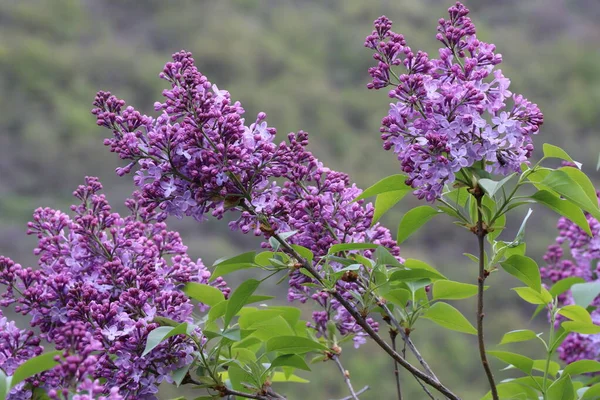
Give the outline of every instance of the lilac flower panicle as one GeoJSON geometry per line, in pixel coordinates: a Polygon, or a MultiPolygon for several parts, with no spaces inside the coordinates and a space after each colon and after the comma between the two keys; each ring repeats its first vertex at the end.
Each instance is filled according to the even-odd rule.
{"type": "MultiPolygon", "coordinates": [[[[76,399],[101,398],[114,400],[122,398],[155,399],[160,382],[172,380],[169,373],[191,361],[194,344],[179,335],[164,342],[147,355],[142,357],[148,334],[159,326],[154,317],[166,317],[179,322],[192,322],[193,305],[180,289],[185,282],[208,283],[210,273],[200,260],[194,261],[190,259],[178,233],[167,230],[165,223],[156,221],[156,213],[141,205],[139,192],[126,202],[131,214],[124,217],[112,212],[97,178],[86,178],[86,183],[73,192],[79,203],[71,207],[73,216],[48,208],[37,208],[28,232],[38,237],[38,247],[34,250],[39,258],[38,269],[24,268],[4,257],[0,258],[0,283],[8,287],[2,296],[2,306],[14,305],[16,311],[31,318],[31,325],[39,329],[42,338],[65,353],[59,366],[37,377],[36,384],[46,389],[51,398],[66,398],[71,389],[77,389],[76,399]]],[[[217,287],[227,296],[230,290],[221,277],[209,284],[217,287]]]]}
{"type": "MultiPolygon", "coordinates": [[[[547,266],[540,268],[541,275],[550,285],[560,280],[571,277],[579,277],[589,282],[597,281],[600,274],[598,263],[600,259],[600,222],[586,212],[586,218],[591,230],[592,236],[588,235],[584,230],[566,218],[560,217],[557,226],[559,233],[555,243],[549,246],[544,258],[547,266]],[[565,254],[564,246],[568,248],[569,253],[565,254]]],[[[568,363],[584,359],[598,360],[600,356],[600,334],[590,334],[570,333],[558,349],[559,358],[568,363]]],[[[595,307],[591,314],[594,324],[600,324],[600,296],[591,303],[595,307]]],[[[561,306],[575,304],[571,291],[567,291],[558,297],[561,306]]]]}
{"type": "Polygon", "coordinates": [[[392,22],[384,16],[375,20],[373,33],[365,39],[365,47],[375,50],[374,57],[378,66],[368,69],[372,80],[367,86],[370,90],[390,87],[389,96],[393,101],[387,116],[383,118],[381,130],[385,149],[395,153],[417,197],[432,202],[440,196],[445,185],[453,183],[457,171],[481,161],[487,171],[503,175],[518,171],[522,163],[526,163],[533,150],[532,135],[537,133],[543,122],[543,116],[538,107],[521,96],[509,91],[510,82],[496,66],[502,62],[502,56],[494,51],[496,46],[477,40],[475,27],[468,16],[469,10],[459,3],[449,9],[449,19],[439,19],[436,38],[443,44],[437,59],[430,59],[427,53],[421,51],[413,52],[401,35],[392,31],[392,22]]]}
{"type": "MultiPolygon", "coordinates": [[[[142,115],[108,92],[99,92],[95,99],[93,112],[99,125],[109,128],[114,135],[104,143],[129,164],[116,170],[120,176],[137,166],[133,181],[140,189],[140,204],[147,209],[156,211],[159,221],[170,215],[179,218],[190,216],[201,222],[209,214],[220,219],[227,212],[235,212],[238,217],[228,225],[231,229],[268,238],[275,233],[297,231],[288,242],[306,247],[320,260],[334,243],[369,242],[388,247],[395,256],[399,257],[399,248],[388,230],[379,224],[372,225],[374,207],[362,201],[352,202],[362,191],[351,184],[347,175],[327,168],[307,150],[308,134],[302,131],[289,134],[286,142],[275,143],[276,130],[268,126],[265,113],[261,112],[250,122],[246,122],[241,104],[232,100],[230,94],[209,82],[197,69],[190,53],[182,51],[173,55],[173,61],[166,64],[160,76],[172,86],[163,92],[164,101],[155,103],[155,110],[162,114],[155,118],[142,115]]],[[[315,314],[314,328],[322,335],[323,320],[333,320],[343,334],[355,334],[359,344],[363,333],[349,314],[341,312],[340,305],[322,292],[313,293],[305,284],[312,280],[296,269],[290,272],[289,300],[307,301],[311,297],[326,310],[323,314],[315,314]]],[[[361,288],[354,284],[349,290],[360,292],[361,288]]],[[[348,292],[348,299],[354,302],[352,295],[348,292]]]]}

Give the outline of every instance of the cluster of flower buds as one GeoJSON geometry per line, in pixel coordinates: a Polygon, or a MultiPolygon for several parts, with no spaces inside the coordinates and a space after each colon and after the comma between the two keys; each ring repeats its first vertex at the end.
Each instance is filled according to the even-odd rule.
{"type": "MultiPolygon", "coordinates": [[[[156,221],[155,214],[140,205],[137,196],[126,203],[132,213],[124,218],[113,211],[101,192],[102,187],[97,178],[86,178],[86,183],[73,192],[79,203],[71,207],[74,216],[50,208],[37,209],[28,231],[39,239],[35,253],[39,258],[38,269],[25,268],[4,257],[0,258],[0,284],[7,286],[1,300],[2,306],[14,305],[16,311],[31,318],[31,325],[39,330],[42,338],[65,353],[59,366],[34,378],[30,384],[45,388],[51,398],[66,398],[74,388],[80,391],[78,399],[97,398],[100,394],[111,400],[123,398],[155,398],[160,382],[171,379],[171,372],[191,361],[194,343],[177,335],[158,346],[147,355],[143,355],[149,333],[159,326],[156,317],[165,317],[178,322],[192,322],[193,305],[180,289],[187,282],[208,283],[210,274],[200,260],[195,262],[190,259],[178,233],[167,230],[165,223],[156,221]]],[[[1,319],[2,331],[12,333],[18,348],[5,350],[13,353],[0,367],[9,374],[19,362],[38,352],[39,339],[30,339],[25,332],[14,337],[15,328],[1,319]]],[[[228,296],[229,290],[222,278],[217,278],[212,284],[228,296]]],[[[12,346],[11,342],[2,339],[1,343],[12,346]]]]}
{"type": "Polygon", "coordinates": [[[377,66],[369,69],[372,80],[367,87],[371,89],[380,89],[390,86],[389,97],[393,100],[388,115],[383,118],[381,130],[385,149],[395,152],[407,177],[407,184],[412,185],[418,198],[433,202],[441,195],[444,185],[454,183],[456,172],[480,162],[483,169],[498,174],[507,174],[518,170],[521,164],[527,161],[533,150],[532,135],[537,133],[544,118],[538,107],[524,98],[509,91],[510,82],[496,66],[502,62],[502,55],[495,53],[495,45],[479,41],[476,37],[475,27],[468,16],[469,10],[459,2],[449,10],[450,19],[440,19],[436,37],[443,45],[437,59],[430,59],[427,53],[419,51],[415,54],[401,35],[393,32],[391,21],[384,16],[375,21],[375,30],[366,38],[365,46],[373,50],[377,66]]]}

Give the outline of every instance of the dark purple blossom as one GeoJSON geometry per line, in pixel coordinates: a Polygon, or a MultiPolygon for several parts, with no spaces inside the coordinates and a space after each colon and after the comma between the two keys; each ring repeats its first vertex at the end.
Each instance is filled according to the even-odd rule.
{"type": "MultiPolygon", "coordinates": [[[[51,397],[62,398],[74,387],[81,391],[78,398],[96,398],[101,395],[114,400],[120,395],[126,398],[155,399],[159,383],[169,379],[172,371],[191,362],[194,345],[180,336],[174,336],[143,357],[147,335],[160,324],[155,322],[155,317],[166,317],[178,322],[192,322],[193,305],[181,291],[182,284],[189,282],[208,283],[210,273],[201,262],[190,259],[178,233],[167,230],[164,222],[157,222],[155,214],[140,205],[138,194],[126,202],[132,213],[125,218],[113,212],[101,191],[102,186],[96,178],[86,178],[86,184],[79,187],[73,194],[81,203],[72,206],[73,216],[49,208],[37,209],[28,231],[38,237],[38,246],[35,251],[39,258],[39,269],[24,268],[5,258],[0,258],[0,282],[8,287],[2,298],[2,305],[14,304],[16,311],[31,317],[31,325],[40,329],[42,338],[66,353],[60,366],[40,376],[37,384],[48,390],[51,397]]],[[[228,295],[229,289],[219,277],[213,284],[228,295]]]]}
{"type": "MultiPolygon", "coordinates": [[[[232,101],[229,93],[212,84],[197,69],[190,53],[182,51],[173,55],[173,61],[166,64],[160,76],[171,84],[171,88],[163,91],[164,101],[155,103],[155,109],[162,113],[156,118],[142,115],[108,92],[99,92],[95,100],[93,112],[99,125],[110,129],[114,136],[104,142],[129,164],[116,170],[119,175],[131,171],[134,165],[139,166],[133,181],[141,190],[141,205],[150,209],[157,209],[159,220],[171,215],[178,217],[190,216],[201,222],[208,213],[219,219],[227,212],[236,212],[238,218],[230,223],[231,229],[271,237],[274,233],[295,232],[287,241],[309,248],[318,262],[335,243],[368,242],[387,246],[399,258],[399,248],[387,229],[378,224],[372,225],[374,207],[362,201],[352,202],[362,191],[350,183],[347,175],[327,168],[307,150],[308,135],[303,131],[289,134],[287,142],[275,143],[276,130],[268,126],[265,113],[259,113],[251,123],[246,123],[241,103],[232,101]]],[[[339,310],[340,306],[323,293],[314,293],[305,284],[312,280],[297,269],[291,269],[290,274],[289,300],[305,301],[310,297],[319,297],[318,303],[326,310],[326,319],[335,321],[341,333],[361,336],[360,329],[349,315],[339,310]]],[[[322,325],[323,314],[315,315],[317,327],[322,325]]],[[[394,49],[389,49],[389,57],[395,57],[394,49]]],[[[358,286],[351,290],[362,291],[358,286]]]]}

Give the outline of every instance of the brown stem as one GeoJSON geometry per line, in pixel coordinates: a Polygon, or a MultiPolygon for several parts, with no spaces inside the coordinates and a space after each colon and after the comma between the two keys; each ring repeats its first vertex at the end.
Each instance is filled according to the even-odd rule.
{"type": "MultiPolygon", "coordinates": [[[[286,398],[276,393],[269,388],[266,395],[247,393],[228,388],[225,386],[221,386],[213,388],[220,393],[221,397],[230,396],[238,396],[249,399],[264,400],[284,399],[286,398]]],[[[201,385],[200,381],[197,381],[188,373],[182,381],[182,384],[188,384],[201,385]]]]}
{"type": "MultiPolygon", "coordinates": [[[[412,365],[399,354],[391,348],[389,344],[383,340],[367,322],[356,308],[336,290],[331,290],[330,293],[350,314],[362,328],[378,345],[404,368],[417,377],[443,394],[451,400],[460,400],[460,398],[452,392],[436,379],[431,377],[412,365]]],[[[299,261],[302,265],[319,283],[323,284],[324,280],[320,273],[305,259],[277,234],[272,235],[279,242],[283,249],[299,261]]]]}
{"type": "Polygon", "coordinates": [[[484,320],[484,283],[489,271],[485,270],[484,259],[485,255],[484,246],[484,240],[487,233],[483,225],[482,208],[482,198],[483,194],[474,193],[477,203],[477,211],[478,217],[477,221],[476,234],[478,239],[479,251],[479,270],[478,283],[477,306],[477,331],[479,350],[481,361],[489,382],[490,387],[493,400],[499,399],[495,382],[487,357],[485,348],[483,318],[484,320]]]}
{"type": "Polygon", "coordinates": [[[439,380],[420,353],[397,319],[394,316],[390,309],[385,304],[381,304],[381,307],[389,318],[394,327],[401,336],[405,344],[405,348],[408,347],[420,363],[427,374],[436,380],[440,381],[439,380]]]}
{"type": "MultiPolygon", "coordinates": [[[[362,394],[371,388],[368,386],[366,386],[364,387],[355,394],[358,396],[362,394]]],[[[352,396],[348,396],[341,399],[339,400],[352,400],[352,396]]]]}
{"type": "Polygon", "coordinates": [[[331,357],[336,364],[341,373],[348,388],[350,393],[350,398],[353,400],[360,400],[358,397],[357,393],[355,392],[350,379],[348,371],[344,369],[344,368],[339,359],[339,355],[336,354],[331,357]]]}
{"type": "Polygon", "coordinates": [[[238,396],[249,399],[264,400],[271,400],[278,397],[276,397],[259,395],[260,394],[254,394],[242,392],[232,389],[226,388],[226,387],[221,390],[220,390],[222,397],[229,396],[238,396]]]}
{"type": "MultiPolygon", "coordinates": [[[[398,364],[396,360],[394,360],[394,371],[395,379],[396,383],[397,395],[398,400],[402,400],[402,397],[401,384],[399,371],[398,364]]],[[[396,337],[399,333],[395,330],[391,329],[389,331],[392,344],[393,351],[397,351],[396,344],[396,337]]],[[[406,346],[406,342],[405,340],[405,344],[406,346]]]]}

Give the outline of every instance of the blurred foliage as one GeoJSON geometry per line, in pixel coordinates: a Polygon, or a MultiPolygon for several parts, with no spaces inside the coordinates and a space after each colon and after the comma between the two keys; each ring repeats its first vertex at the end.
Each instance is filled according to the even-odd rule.
{"type": "MultiPolygon", "coordinates": [[[[378,135],[379,121],[388,108],[386,94],[366,91],[367,69],[372,63],[370,52],[361,46],[374,18],[387,14],[413,47],[436,53],[435,31],[437,18],[444,16],[449,1],[429,0],[219,0],[147,0],[4,0],[0,2],[0,236],[0,252],[25,264],[36,262],[31,253],[34,241],[25,237],[25,222],[35,206],[67,207],[70,194],[86,175],[100,176],[113,203],[123,200],[132,190],[130,178],[117,180],[113,171],[119,160],[101,146],[105,131],[97,128],[89,111],[96,90],[110,90],[148,114],[165,84],[156,77],[171,53],[183,48],[192,51],[202,72],[244,104],[250,118],[264,110],[281,134],[302,129],[312,133],[312,149],[329,167],[345,171],[363,188],[399,169],[392,154],[383,153],[378,135]]],[[[495,1],[468,1],[481,39],[495,43],[504,57],[503,69],[513,82],[512,89],[537,102],[547,118],[538,140],[562,146],[591,172],[596,163],[600,137],[594,133],[600,122],[600,50],[598,46],[600,3],[595,0],[569,2],[565,0],[495,1]]],[[[423,320],[414,338],[442,380],[468,400],[484,393],[485,379],[479,370],[474,339],[464,335],[443,333],[423,320]]],[[[403,246],[404,255],[428,259],[454,280],[475,281],[475,266],[460,254],[474,247],[476,238],[455,239],[459,229],[441,218],[403,246]]],[[[190,221],[173,221],[172,226],[181,231],[193,254],[209,261],[257,246],[259,240],[228,232],[225,224],[212,221],[200,226],[190,221]]],[[[486,321],[489,343],[497,342],[505,331],[528,327],[531,310],[506,288],[514,281],[501,272],[489,284],[486,321]]],[[[359,351],[345,350],[344,359],[356,387],[372,386],[363,399],[393,398],[392,367],[386,358],[373,356],[376,350],[369,344],[359,351]]],[[[290,399],[345,397],[345,391],[337,370],[330,364],[317,364],[311,377],[314,384],[284,388],[290,399]]],[[[537,210],[528,228],[529,254],[538,259],[554,235],[555,216],[537,210]]],[[[412,377],[402,374],[407,399],[425,398],[412,377]]],[[[402,212],[417,201],[410,199],[384,219],[393,232],[402,212]]],[[[468,315],[474,314],[474,304],[463,302],[459,308],[468,315]]],[[[543,316],[532,329],[544,329],[543,316]]],[[[513,231],[519,221],[509,221],[513,231]]]]}

